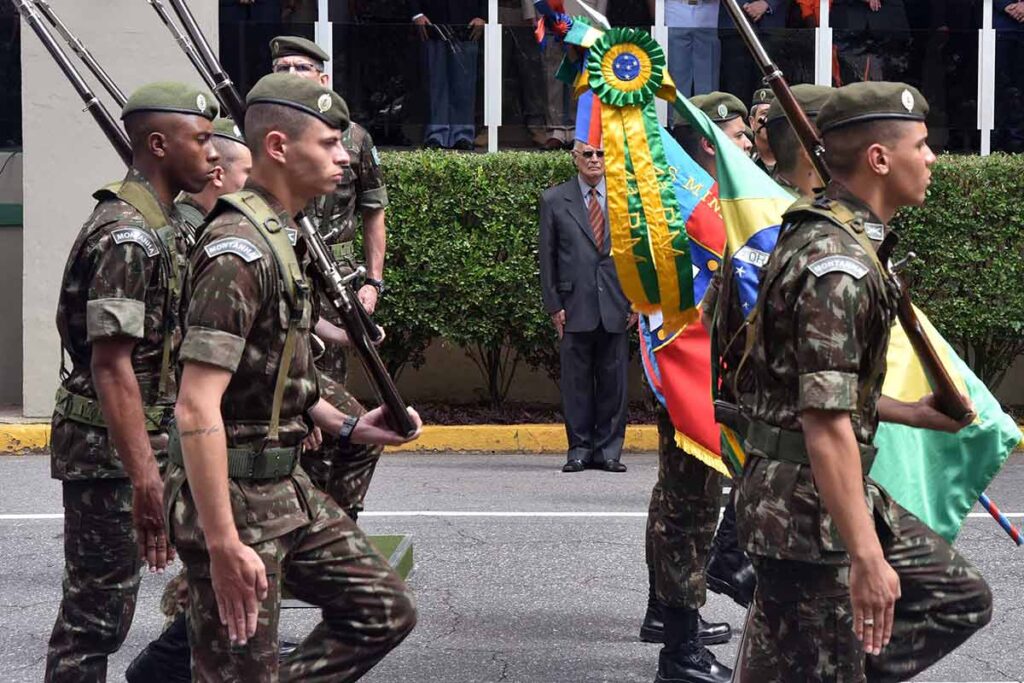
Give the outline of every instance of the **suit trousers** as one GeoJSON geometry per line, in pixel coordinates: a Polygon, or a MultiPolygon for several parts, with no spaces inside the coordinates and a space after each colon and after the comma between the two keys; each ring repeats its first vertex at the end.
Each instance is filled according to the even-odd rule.
{"type": "Polygon", "coordinates": [[[627,392],[628,332],[614,333],[606,331],[600,323],[595,330],[586,332],[565,332],[560,345],[561,372],[560,387],[569,448],[568,460],[579,459],[585,464],[600,466],[607,461],[616,461],[620,459],[626,424],[627,392]]]}

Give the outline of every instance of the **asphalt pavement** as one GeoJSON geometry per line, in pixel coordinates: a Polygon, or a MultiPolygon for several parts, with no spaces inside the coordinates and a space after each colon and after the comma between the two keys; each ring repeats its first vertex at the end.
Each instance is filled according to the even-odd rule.
{"type": "MultiPolygon", "coordinates": [[[[386,456],[377,470],[360,523],[368,533],[412,533],[417,567],[411,581],[419,607],[419,625],[408,639],[363,680],[373,683],[444,683],[514,681],[535,683],[652,681],[659,649],[636,638],[648,594],[643,544],[647,501],[657,473],[655,455],[625,455],[628,473],[560,473],[561,457],[543,456],[439,454],[386,456]]],[[[59,601],[62,564],[60,484],[51,480],[46,456],[0,456],[0,682],[41,681],[46,644],[59,601]]],[[[992,587],[996,605],[992,624],[917,680],[924,681],[1011,681],[1024,679],[1024,663],[1018,649],[1024,629],[1024,555],[992,520],[980,514],[968,520],[956,546],[981,569],[992,587]]],[[[160,630],[159,595],[167,576],[145,575],[133,626],[123,649],[111,658],[109,681],[120,681],[128,661],[160,630]]],[[[1024,511],[1024,457],[1016,454],[989,489],[991,498],[1020,525],[1024,511]]],[[[300,640],[319,619],[315,609],[286,610],[280,627],[284,638],[300,640]]],[[[728,599],[711,593],[702,616],[739,627],[745,613],[728,599]]],[[[737,651],[738,631],[729,643],[712,648],[719,658],[731,663],[737,651]]]]}

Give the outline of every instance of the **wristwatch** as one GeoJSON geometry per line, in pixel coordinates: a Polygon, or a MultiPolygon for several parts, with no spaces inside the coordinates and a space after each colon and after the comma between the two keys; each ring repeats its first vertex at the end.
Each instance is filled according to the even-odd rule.
{"type": "Polygon", "coordinates": [[[351,436],[360,418],[357,416],[347,416],[344,420],[338,434],[338,440],[343,447],[346,447],[350,445],[351,436]]]}
{"type": "Polygon", "coordinates": [[[364,280],[364,284],[372,286],[378,290],[378,294],[382,294],[385,288],[383,280],[373,279],[375,278],[366,277],[364,280]]]}

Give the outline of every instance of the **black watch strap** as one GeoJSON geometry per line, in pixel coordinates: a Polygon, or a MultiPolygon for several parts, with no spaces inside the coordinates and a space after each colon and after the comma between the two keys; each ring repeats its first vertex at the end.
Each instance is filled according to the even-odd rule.
{"type": "Polygon", "coordinates": [[[347,416],[344,420],[338,434],[338,438],[341,445],[346,446],[350,444],[352,434],[360,418],[357,416],[347,416]]]}
{"type": "Polygon", "coordinates": [[[364,280],[365,284],[372,286],[376,288],[379,294],[384,292],[384,284],[383,280],[379,280],[374,278],[366,277],[364,280]]]}

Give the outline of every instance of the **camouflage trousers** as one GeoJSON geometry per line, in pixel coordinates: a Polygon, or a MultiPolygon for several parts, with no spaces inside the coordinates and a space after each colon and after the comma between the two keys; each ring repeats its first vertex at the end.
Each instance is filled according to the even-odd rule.
{"type": "Polygon", "coordinates": [[[753,557],[758,580],[756,594],[745,629],[743,650],[738,668],[741,681],[790,681],[823,682],[897,681],[908,680],[944,657],[990,621],[993,596],[980,573],[942,538],[907,511],[898,506],[900,535],[883,540],[884,556],[899,576],[901,595],[895,606],[892,639],[879,656],[866,656],[853,631],[853,615],[849,592],[849,567],[753,557]]]}
{"type": "Polygon", "coordinates": [[[666,410],[661,407],[658,416],[659,450],[658,480],[652,491],[646,531],[646,557],[648,567],[654,569],[658,600],[665,606],[698,610],[707,600],[704,567],[718,521],[723,476],[676,447],[674,429],[666,410]]]}
{"type": "Polygon", "coordinates": [[[65,681],[106,681],[107,657],[116,652],[125,640],[134,615],[140,580],[141,563],[132,522],[132,488],[128,479],[96,479],[63,482],[65,568],[63,579],[63,596],[49,643],[46,663],[45,682],[54,683],[65,681]]]}
{"type": "MultiPolygon", "coordinates": [[[[372,476],[383,449],[379,446],[356,444],[344,446],[334,436],[324,435],[321,449],[303,453],[301,463],[314,485],[329,495],[354,521],[363,509],[363,502],[369,487],[372,476]]],[[[342,383],[321,371],[320,375],[321,397],[345,414],[359,417],[368,411],[348,392],[342,383]]]]}
{"type": "Polygon", "coordinates": [[[189,642],[192,647],[192,680],[198,682],[243,681],[247,683],[301,681],[308,683],[354,681],[361,677],[407,636],[416,623],[416,610],[409,590],[354,522],[338,506],[297,477],[293,478],[307,501],[310,513],[310,524],[282,536],[250,545],[260,556],[266,569],[269,586],[267,598],[260,603],[256,633],[244,646],[232,645],[218,615],[217,601],[210,578],[210,559],[200,543],[178,543],[178,551],[186,568],[189,593],[188,622],[189,642]],[[322,620],[284,663],[278,665],[278,630],[281,595],[284,590],[294,597],[321,608],[322,620]]]}

